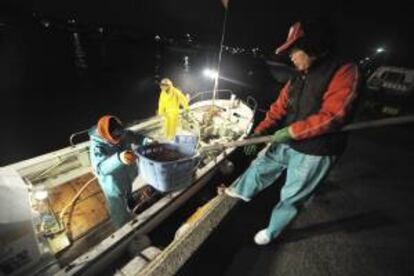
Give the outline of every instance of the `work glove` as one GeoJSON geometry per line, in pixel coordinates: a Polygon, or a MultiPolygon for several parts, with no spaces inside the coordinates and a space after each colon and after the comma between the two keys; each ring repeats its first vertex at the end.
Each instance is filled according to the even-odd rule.
{"type": "Polygon", "coordinates": [[[136,157],[134,153],[130,150],[126,150],[120,153],[120,159],[123,164],[127,165],[131,165],[136,161],[136,157]]]}
{"type": "Polygon", "coordinates": [[[289,131],[289,127],[285,127],[285,128],[279,130],[274,133],[272,137],[272,141],[270,141],[274,144],[283,143],[288,141],[292,139],[292,137],[289,131]]]}
{"type": "MultiPolygon", "coordinates": [[[[244,154],[248,156],[255,155],[257,153],[258,149],[258,145],[256,144],[252,144],[250,145],[246,145],[244,148],[244,154]]],[[[253,133],[253,134],[248,137],[248,138],[252,138],[257,137],[262,135],[259,133],[253,133]]]]}

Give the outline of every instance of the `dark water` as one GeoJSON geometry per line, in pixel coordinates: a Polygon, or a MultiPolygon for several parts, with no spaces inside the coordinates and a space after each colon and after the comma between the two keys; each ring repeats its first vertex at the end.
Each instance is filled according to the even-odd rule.
{"type": "MultiPolygon", "coordinates": [[[[60,29],[47,29],[35,22],[18,25],[6,25],[1,28],[0,55],[0,89],[2,97],[1,116],[2,120],[0,165],[6,165],[68,146],[68,139],[71,133],[89,128],[104,114],[115,114],[125,122],[147,118],[155,114],[159,91],[156,80],[167,75],[184,91],[191,94],[197,91],[212,90],[213,82],[202,75],[202,70],[217,63],[215,47],[196,47],[196,49],[157,46],[153,35],[142,36],[132,31],[79,32],[60,29]],[[185,64],[185,55],[188,59],[188,65],[185,64]]],[[[262,61],[248,57],[224,56],[222,71],[227,80],[220,81],[220,88],[231,88],[243,98],[249,95],[255,95],[263,101],[268,102],[275,97],[270,92],[275,90],[275,84],[262,61]],[[259,95],[272,95],[268,99],[259,95]]],[[[79,137],[81,141],[87,137],[79,137]]]]}

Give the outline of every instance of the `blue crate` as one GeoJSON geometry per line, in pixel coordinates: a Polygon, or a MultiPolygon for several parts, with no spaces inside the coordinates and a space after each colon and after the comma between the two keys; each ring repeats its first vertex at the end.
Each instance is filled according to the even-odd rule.
{"type": "Polygon", "coordinates": [[[199,155],[195,152],[195,148],[191,151],[189,151],[189,147],[184,147],[180,144],[158,143],[160,144],[153,144],[137,148],[135,151],[139,158],[137,159],[140,173],[145,181],[156,189],[162,192],[168,192],[182,189],[191,185],[194,173],[199,163],[200,159],[199,155]],[[149,158],[147,156],[154,153],[160,153],[165,149],[178,151],[185,155],[185,158],[175,161],[156,161],[149,158]]]}

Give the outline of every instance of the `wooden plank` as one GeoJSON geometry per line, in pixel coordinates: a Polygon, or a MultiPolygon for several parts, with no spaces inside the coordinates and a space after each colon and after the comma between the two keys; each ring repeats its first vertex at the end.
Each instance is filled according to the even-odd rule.
{"type": "Polygon", "coordinates": [[[75,240],[93,228],[107,219],[108,215],[105,203],[103,203],[94,196],[82,201],[76,205],[70,218],[70,223],[68,227],[71,232],[71,237],[75,240]]]}
{"type": "MultiPolygon", "coordinates": [[[[70,236],[73,240],[75,240],[82,236],[95,227],[107,219],[109,215],[106,206],[106,202],[97,180],[91,182],[78,199],[71,213],[64,216],[64,220],[67,224],[69,218],[69,223],[68,228],[70,236]]],[[[51,208],[58,218],[63,208],[72,201],[73,198],[76,194],[93,176],[93,174],[89,173],[50,190],[49,200],[51,208]]]]}
{"type": "Polygon", "coordinates": [[[142,270],[137,269],[135,272],[131,271],[131,275],[154,276],[163,275],[161,276],[175,275],[184,264],[201,245],[226,216],[237,204],[238,200],[224,195],[218,195],[209,202],[207,206],[203,207],[203,211],[199,214],[197,214],[197,219],[194,219],[185,232],[180,236],[176,237],[170,245],[164,249],[160,255],[159,255],[142,270]]]}

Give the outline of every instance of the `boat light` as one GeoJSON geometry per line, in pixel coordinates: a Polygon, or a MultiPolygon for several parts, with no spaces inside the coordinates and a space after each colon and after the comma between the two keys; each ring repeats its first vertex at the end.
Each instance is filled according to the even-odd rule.
{"type": "Polygon", "coordinates": [[[219,76],[217,71],[215,70],[210,69],[206,69],[203,71],[203,75],[209,78],[213,79],[217,79],[218,77],[219,76]]]}

